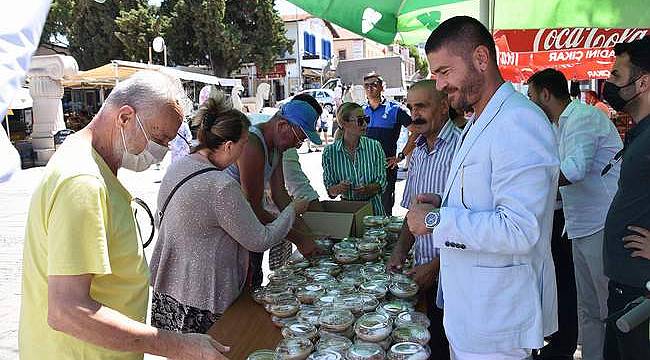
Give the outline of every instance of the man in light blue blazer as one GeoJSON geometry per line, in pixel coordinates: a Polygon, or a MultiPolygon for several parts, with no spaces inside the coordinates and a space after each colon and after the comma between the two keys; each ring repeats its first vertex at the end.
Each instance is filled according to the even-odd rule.
{"type": "Polygon", "coordinates": [[[542,348],[544,337],[557,331],[557,309],[555,275],[550,246],[552,224],[559,169],[559,160],[555,135],[545,114],[535,105],[502,79],[497,65],[495,44],[488,30],[478,21],[469,17],[455,17],[447,20],[432,32],[425,48],[432,73],[436,80],[438,90],[446,92],[453,109],[474,110],[474,115],[462,132],[443,194],[421,194],[407,215],[408,226],[414,234],[433,233],[435,245],[440,248],[441,264],[437,304],[445,309],[444,325],[450,344],[452,359],[480,359],[501,360],[530,358],[532,349],[542,348]]]}

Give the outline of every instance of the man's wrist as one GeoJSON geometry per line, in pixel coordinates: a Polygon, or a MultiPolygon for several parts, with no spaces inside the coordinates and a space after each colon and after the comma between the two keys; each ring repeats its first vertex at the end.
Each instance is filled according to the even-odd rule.
{"type": "Polygon", "coordinates": [[[440,210],[439,208],[435,208],[428,212],[425,216],[424,222],[427,229],[432,230],[440,223],[440,210]]]}
{"type": "Polygon", "coordinates": [[[170,358],[174,358],[178,356],[183,353],[185,344],[182,338],[182,335],[174,332],[162,329],[157,329],[158,331],[155,337],[155,341],[151,349],[145,352],[155,355],[170,358]]]}

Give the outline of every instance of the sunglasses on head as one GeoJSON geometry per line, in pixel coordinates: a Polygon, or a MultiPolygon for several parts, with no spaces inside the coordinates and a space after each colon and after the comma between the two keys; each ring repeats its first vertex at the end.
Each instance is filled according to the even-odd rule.
{"type": "Polygon", "coordinates": [[[348,122],[352,122],[356,120],[356,122],[358,126],[362,126],[368,123],[370,119],[369,116],[365,115],[361,116],[359,116],[355,118],[350,118],[345,121],[348,122]]]}

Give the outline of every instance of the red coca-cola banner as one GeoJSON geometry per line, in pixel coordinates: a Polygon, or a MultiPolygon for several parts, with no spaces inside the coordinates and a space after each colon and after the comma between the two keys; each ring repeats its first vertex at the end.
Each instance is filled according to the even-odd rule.
{"type": "Polygon", "coordinates": [[[563,72],[569,80],[606,79],[615,59],[613,48],[616,43],[623,42],[629,42],[642,38],[647,35],[650,29],[609,29],[587,28],[563,28],[561,29],[515,30],[499,30],[494,33],[494,38],[497,46],[499,66],[503,75],[507,80],[515,82],[524,82],[531,75],[540,70],[551,67],[563,72]]]}

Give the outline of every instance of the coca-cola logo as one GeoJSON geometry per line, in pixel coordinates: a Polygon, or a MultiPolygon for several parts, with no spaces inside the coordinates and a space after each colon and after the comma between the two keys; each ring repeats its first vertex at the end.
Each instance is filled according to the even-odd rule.
{"type": "Polygon", "coordinates": [[[648,33],[648,29],[640,29],[636,28],[624,29],[575,28],[562,28],[560,29],[542,29],[538,30],[533,43],[533,51],[565,50],[579,48],[604,48],[613,47],[616,43],[629,42],[643,38],[648,33]]]}

